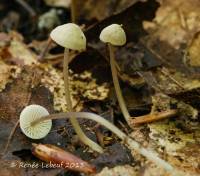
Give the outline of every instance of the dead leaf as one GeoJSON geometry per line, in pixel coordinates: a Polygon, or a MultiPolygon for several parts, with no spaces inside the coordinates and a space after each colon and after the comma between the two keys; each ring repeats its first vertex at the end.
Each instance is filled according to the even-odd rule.
{"type": "Polygon", "coordinates": [[[12,36],[12,40],[8,49],[9,54],[10,52],[11,57],[8,59],[12,59],[10,60],[18,65],[30,65],[35,64],[37,63],[36,56],[34,53],[27,49],[29,48],[24,44],[22,40],[24,40],[16,33],[14,32],[10,35],[12,36]]]}
{"type": "Polygon", "coordinates": [[[171,0],[166,0],[161,2],[161,6],[156,13],[156,17],[153,21],[155,24],[151,30],[152,31],[154,31],[151,37],[155,39],[156,38],[157,38],[161,41],[165,41],[169,44],[176,49],[180,48],[180,44],[188,43],[198,31],[200,27],[200,2],[197,0],[187,0],[189,1],[179,0],[175,1],[171,0]]]}
{"type": "Polygon", "coordinates": [[[160,1],[161,5],[156,14],[156,16],[152,22],[148,23],[144,22],[143,24],[144,28],[148,31],[149,35],[142,39],[143,43],[147,48],[149,50],[153,53],[156,58],[162,62],[166,67],[170,67],[178,71],[190,76],[199,73],[199,68],[195,67],[190,64],[191,60],[196,57],[196,42],[194,42],[199,31],[200,22],[199,18],[200,14],[200,10],[199,9],[200,5],[198,0],[191,0],[187,1],[181,0],[176,1],[170,0],[165,1],[160,1]],[[195,45],[191,49],[191,43],[195,45]]]}
{"type": "Polygon", "coordinates": [[[134,159],[132,158],[131,153],[127,148],[122,145],[118,143],[116,143],[106,149],[108,150],[107,151],[93,160],[93,162],[96,166],[98,170],[99,170],[105,167],[113,167],[117,165],[124,165],[134,163],[134,159]]]}
{"type": "MultiPolygon", "coordinates": [[[[83,108],[83,98],[87,98],[89,100],[103,100],[108,97],[109,88],[107,84],[105,83],[101,84],[101,85],[96,83],[96,79],[92,78],[92,74],[89,72],[85,72],[78,74],[74,74],[71,70],[70,73],[71,78],[70,82],[72,99],[72,104],[76,111],[81,111],[83,108]]],[[[42,80],[43,85],[45,85],[54,95],[54,109],[58,111],[68,111],[66,101],[64,95],[64,88],[63,73],[60,71],[55,69],[50,65],[40,65],[41,68],[46,70],[45,71],[42,80]]]]}
{"type": "Polygon", "coordinates": [[[9,81],[9,77],[11,75],[9,74],[11,69],[10,66],[9,66],[2,61],[0,59],[0,92],[4,89],[6,85],[9,81]]]}
{"type": "Polygon", "coordinates": [[[195,175],[195,173],[200,173],[199,165],[200,161],[199,159],[200,157],[200,148],[199,144],[188,143],[184,148],[176,151],[176,155],[173,157],[174,156],[169,157],[170,161],[176,165],[178,167],[184,167],[186,171],[187,170],[191,170],[189,171],[195,175]]]}
{"type": "Polygon", "coordinates": [[[116,13],[116,12],[118,13],[123,10],[137,2],[137,0],[131,1],[125,0],[107,1],[106,0],[100,1],[90,0],[86,0],[84,1],[77,1],[77,9],[79,9],[78,14],[79,17],[89,20],[91,20],[95,19],[99,21],[104,19],[116,13]]]}
{"type": "Polygon", "coordinates": [[[31,72],[28,70],[24,71],[20,74],[21,76],[9,85],[4,91],[0,93],[0,101],[4,103],[1,103],[0,105],[1,119],[5,119],[9,121],[10,122],[16,122],[16,121],[18,118],[18,114],[26,104],[28,100],[29,95],[31,90],[31,86],[30,84],[32,80],[32,74],[27,72],[31,72]]]}
{"type": "Polygon", "coordinates": [[[0,160],[0,166],[1,172],[0,170],[1,176],[15,176],[17,172],[19,175],[23,175],[21,176],[25,175],[25,171],[21,168],[17,167],[15,167],[16,160],[9,161],[11,160],[4,161],[0,160]]]}
{"type": "Polygon", "coordinates": [[[138,41],[140,37],[146,35],[146,33],[143,28],[142,23],[142,21],[147,20],[151,20],[155,17],[155,12],[159,5],[155,0],[148,0],[147,2],[143,2],[139,1],[133,4],[129,7],[127,9],[123,10],[119,13],[113,15],[103,20],[87,29],[85,33],[88,42],[92,44],[93,48],[98,48],[99,52],[102,53],[102,50],[104,46],[105,48],[105,44],[101,44],[103,43],[99,41],[99,35],[102,29],[109,25],[113,23],[122,24],[127,36],[128,41],[138,41]]]}
{"type": "Polygon", "coordinates": [[[180,129],[176,126],[175,122],[159,122],[152,124],[148,125],[150,129],[150,138],[160,147],[164,147],[164,152],[169,156],[170,160],[170,162],[176,165],[179,169],[180,170],[188,172],[191,172],[195,174],[199,174],[200,173],[199,166],[194,164],[197,162],[198,164],[199,152],[198,150],[196,151],[197,147],[198,149],[199,136],[199,128],[194,131],[189,133],[185,133],[180,129]],[[188,146],[197,146],[193,148],[188,146]],[[191,155],[194,151],[195,155],[191,155]],[[195,139],[194,136],[198,136],[195,139]],[[190,163],[188,160],[190,157],[190,163]],[[190,154],[188,153],[191,152],[190,154]]]}

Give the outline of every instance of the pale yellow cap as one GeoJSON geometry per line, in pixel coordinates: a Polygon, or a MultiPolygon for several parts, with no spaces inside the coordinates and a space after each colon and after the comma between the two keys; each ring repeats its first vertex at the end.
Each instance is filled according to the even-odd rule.
{"type": "Polygon", "coordinates": [[[81,51],[86,49],[86,39],[84,34],[79,26],[73,23],[69,23],[67,24],[61,25],[57,27],[53,30],[52,31],[50,35],[51,39],[57,43],[59,45],[65,48],[67,48],[73,50],[81,51]]]}
{"type": "Polygon", "coordinates": [[[43,138],[48,134],[51,129],[52,125],[52,120],[48,120],[41,122],[40,123],[33,126],[30,126],[31,122],[35,121],[36,120],[41,118],[41,117],[49,115],[48,111],[43,107],[39,105],[30,105],[26,107],[25,107],[21,113],[20,116],[20,127],[23,133],[28,137],[32,139],[39,139],[43,138]]]}
{"type": "Polygon", "coordinates": [[[125,32],[122,27],[121,25],[117,24],[114,24],[110,25],[103,29],[100,35],[100,40],[105,43],[109,43],[115,46],[121,46],[125,44],[126,42],[126,36],[125,32]]]}

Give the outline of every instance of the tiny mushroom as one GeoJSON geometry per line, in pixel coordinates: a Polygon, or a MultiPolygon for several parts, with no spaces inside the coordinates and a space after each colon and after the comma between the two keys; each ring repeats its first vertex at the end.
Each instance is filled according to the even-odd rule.
{"type": "MultiPolygon", "coordinates": [[[[69,50],[82,51],[86,49],[86,39],[84,34],[79,26],[73,23],[69,23],[57,27],[52,31],[50,35],[51,39],[59,45],[65,48],[64,53],[63,72],[64,77],[65,95],[66,101],[69,111],[73,111],[71,99],[70,95],[69,80],[68,63],[69,65],[69,50]]],[[[90,147],[94,150],[101,153],[103,152],[103,149],[96,143],[91,140],[85,135],[80,126],[76,118],[75,117],[70,119],[71,122],[79,138],[82,142],[90,147]]]]}
{"type": "Polygon", "coordinates": [[[111,72],[112,72],[113,81],[119,105],[127,123],[129,124],[130,116],[129,112],[128,111],[121,91],[117,74],[116,64],[115,60],[114,51],[114,47],[112,46],[123,46],[126,42],[126,35],[121,25],[117,24],[113,24],[106,27],[101,31],[100,38],[101,41],[108,44],[109,51],[110,57],[111,72]]]}
{"type": "Polygon", "coordinates": [[[43,121],[35,125],[31,125],[31,123],[45,116],[48,116],[49,114],[47,110],[43,107],[39,105],[30,105],[26,107],[25,107],[21,113],[20,116],[20,127],[23,133],[28,137],[32,139],[39,139],[43,138],[48,134],[51,129],[52,125],[52,120],[43,121]]]}

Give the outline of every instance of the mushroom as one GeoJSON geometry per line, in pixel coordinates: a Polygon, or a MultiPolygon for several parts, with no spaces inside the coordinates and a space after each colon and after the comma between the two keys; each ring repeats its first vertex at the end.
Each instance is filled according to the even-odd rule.
{"type": "Polygon", "coordinates": [[[33,121],[38,120],[42,117],[45,116],[49,115],[48,111],[43,107],[39,105],[30,105],[26,107],[25,107],[21,113],[20,116],[20,127],[23,133],[28,137],[32,139],[39,139],[43,138],[48,134],[51,129],[52,125],[52,120],[43,121],[35,125],[30,125],[33,121]]]}
{"type": "MultiPolygon", "coordinates": [[[[57,27],[52,31],[50,35],[51,39],[57,43],[59,45],[65,48],[64,53],[63,71],[64,79],[65,92],[65,96],[69,111],[73,111],[71,99],[70,97],[69,80],[68,64],[69,60],[69,50],[82,51],[86,49],[86,40],[85,36],[82,31],[78,25],[72,23],[68,23],[57,27]]],[[[94,150],[101,153],[103,152],[103,149],[96,143],[91,140],[85,135],[80,126],[76,118],[74,117],[75,118],[70,118],[72,124],[79,138],[82,142],[90,147],[94,150]]]]}
{"type": "Polygon", "coordinates": [[[117,24],[113,24],[109,26],[108,26],[101,31],[100,38],[101,41],[108,44],[108,46],[110,57],[110,61],[112,76],[117,98],[119,103],[119,105],[127,123],[129,124],[130,116],[129,112],[128,111],[121,91],[119,82],[117,74],[114,52],[114,47],[112,46],[123,46],[126,42],[126,35],[121,25],[117,24]]]}

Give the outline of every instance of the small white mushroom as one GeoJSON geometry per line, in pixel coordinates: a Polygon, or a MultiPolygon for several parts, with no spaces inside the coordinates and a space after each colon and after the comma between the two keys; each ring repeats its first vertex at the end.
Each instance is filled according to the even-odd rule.
{"type": "Polygon", "coordinates": [[[126,106],[124,98],[123,98],[119,82],[117,74],[115,57],[114,54],[114,47],[112,46],[121,46],[125,44],[126,42],[126,35],[121,25],[117,24],[113,24],[109,26],[108,26],[102,30],[101,34],[100,35],[100,40],[103,42],[108,44],[109,51],[110,55],[110,61],[111,69],[113,80],[114,85],[117,97],[119,104],[120,107],[124,117],[129,125],[130,115],[126,106]]]}
{"type": "MultiPolygon", "coordinates": [[[[68,23],[57,27],[52,31],[50,35],[51,39],[57,43],[59,45],[65,48],[64,54],[63,71],[64,79],[65,93],[65,97],[68,108],[71,113],[73,111],[69,86],[69,74],[68,70],[69,64],[69,49],[77,51],[82,51],[86,49],[86,39],[82,31],[78,25],[72,23],[68,23]]],[[[85,135],[78,122],[76,118],[75,117],[70,119],[71,122],[80,140],[94,150],[101,153],[103,152],[103,149],[96,143],[91,140],[85,135]]]]}
{"type": "Polygon", "coordinates": [[[69,23],[67,24],[61,25],[57,27],[53,30],[52,31],[50,35],[51,39],[57,43],[59,45],[67,49],[75,50],[77,51],[81,51],[86,49],[86,39],[84,34],[78,25],[77,25],[73,23],[69,23]]]}
{"type": "Polygon", "coordinates": [[[105,43],[109,43],[115,46],[123,46],[126,42],[126,35],[121,25],[117,24],[113,24],[109,26],[108,26],[102,30],[102,31],[100,35],[100,40],[105,43]]]}
{"type": "Polygon", "coordinates": [[[43,107],[39,105],[30,105],[26,107],[25,107],[21,113],[20,116],[20,127],[23,133],[28,137],[32,139],[39,139],[43,138],[48,134],[51,129],[52,125],[52,120],[49,120],[41,122],[35,125],[31,125],[32,122],[41,118],[42,117],[49,115],[48,111],[43,107]]]}

